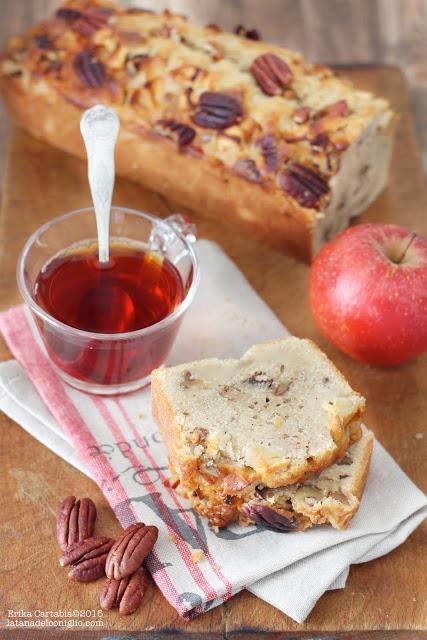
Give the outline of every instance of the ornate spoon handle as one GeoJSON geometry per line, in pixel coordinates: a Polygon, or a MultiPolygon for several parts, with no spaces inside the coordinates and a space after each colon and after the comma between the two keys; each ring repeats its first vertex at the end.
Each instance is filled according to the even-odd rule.
{"type": "Polygon", "coordinates": [[[88,177],[91,194],[95,211],[98,237],[99,262],[108,263],[109,259],[109,234],[111,202],[115,177],[114,150],[120,126],[118,117],[113,110],[101,105],[97,105],[84,112],[80,122],[80,129],[85,144],[88,160],[88,177]]]}

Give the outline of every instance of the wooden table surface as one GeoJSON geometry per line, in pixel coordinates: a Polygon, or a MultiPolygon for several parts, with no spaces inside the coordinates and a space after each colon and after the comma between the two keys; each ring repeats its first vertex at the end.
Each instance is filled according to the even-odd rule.
{"type": "MultiPolygon", "coordinates": [[[[323,596],[305,623],[301,625],[245,591],[186,625],[154,586],[150,586],[144,605],[136,615],[121,619],[114,611],[104,615],[102,629],[91,630],[89,637],[118,637],[146,630],[150,637],[259,639],[267,633],[269,638],[324,637],[364,640],[368,638],[406,639],[427,638],[426,585],[426,527],[420,527],[397,549],[383,558],[351,568],[346,588],[323,596]]],[[[94,483],[52,453],[4,415],[0,417],[0,459],[2,478],[0,535],[1,539],[0,608],[3,624],[7,621],[7,610],[43,611],[97,608],[99,584],[81,585],[70,583],[58,565],[58,551],[54,538],[54,513],[59,501],[67,494],[90,495],[100,507],[99,518],[106,535],[116,535],[119,527],[101,492],[94,483]]],[[[237,264],[250,282],[293,334],[312,338],[323,348],[356,388],[367,397],[367,423],[408,475],[425,491],[427,481],[425,432],[427,417],[427,354],[404,366],[387,370],[370,367],[352,361],[322,339],[311,320],[306,297],[308,266],[195,214],[200,236],[216,240],[237,264]]],[[[85,164],[15,130],[11,136],[3,189],[3,204],[0,222],[0,297],[2,309],[20,301],[15,282],[16,258],[27,236],[42,223],[61,212],[87,205],[89,200],[85,164]]],[[[374,90],[388,97],[400,115],[389,187],[363,216],[362,220],[402,223],[427,236],[426,206],[427,201],[420,161],[416,146],[405,81],[397,69],[388,68],[348,69],[348,74],[359,86],[374,90]]],[[[115,203],[166,215],[174,205],[124,180],[117,180],[115,203]]],[[[0,358],[8,358],[6,346],[0,342],[0,358]]],[[[5,637],[25,638],[19,634],[11,636],[4,630],[5,637]]]]}
{"type": "MultiPolygon", "coordinates": [[[[201,24],[214,22],[231,31],[237,24],[244,24],[249,27],[257,27],[265,40],[280,43],[303,53],[311,60],[335,64],[388,64],[401,66],[409,82],[411,110],[415,120],[418,141],[423,155],[425,172],[427,168],[427,0],[120,0],[125,5],[137,5],[158,10],[168,7],[172,10],[182,13],[201,24]]],[[[24,30],[36,21],[40,20],[61,3],[61,0],[0,0],[0,48],[10,35],[24,30]]],[[[0,103],[0,148],[8,127],[7,118],[3,117],[0,103]]]]}

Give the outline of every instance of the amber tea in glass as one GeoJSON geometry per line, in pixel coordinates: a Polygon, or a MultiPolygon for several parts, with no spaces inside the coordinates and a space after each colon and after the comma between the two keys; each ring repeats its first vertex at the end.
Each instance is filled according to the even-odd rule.
{"type": "MultiPolygon", "coordinates": [[[[112,244],[110,248],[110,260],[105,266],[99,262],[96,245],[72,249],[54,258],[41,270],[36,280],[34,295],[38,305],[59,321],[79,330],[104,334],[111,334],[132,332],[154,325],[172,313],[185,297],[184,287],[179,273],[170,261],[154,252],[135,247],[130,244],[112,244]]],[[[170,340],[165,334],[162,340],[156,338],[148,345],[146,340],[139,348],[133,344],[128,348],[125,342],[119,350],[114,338],[100,351],[94,349],[91,343],[82,348],[76,348],[56,338],[48,341],[51,357],[70,375],[101,384],[113,384],[144,375],[164,360],[164,352],[168,347],[170,340]]]]}

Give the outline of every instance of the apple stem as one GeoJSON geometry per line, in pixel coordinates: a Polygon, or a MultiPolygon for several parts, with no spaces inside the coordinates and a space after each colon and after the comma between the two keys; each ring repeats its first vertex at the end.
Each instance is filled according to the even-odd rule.
{"type": "Polygon", "coordinates": [[[417,236],[417,232],[411,232],[411,234],[408,242],[404,249],[399,258],[394,261],[396,264],[400,264],[405,257],[408,250],[417,236]]]}

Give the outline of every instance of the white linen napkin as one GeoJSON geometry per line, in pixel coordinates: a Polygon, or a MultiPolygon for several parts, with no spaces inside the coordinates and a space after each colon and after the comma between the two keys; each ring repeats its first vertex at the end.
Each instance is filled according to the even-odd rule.
{"type": "MultiPolygon", "coordinates": [[[[236,526],[217,534],[189,510],[179,507],[206,542],[211,562],[205,560],[194,568],[185,553],[184,544],[194,549],[197,545],[183,534],[179,554],[166,534],[160,537],[157,548],[158,564],[152,563],[153,577],[180,614],[190,617],[220,603],[244,587],[276,607],[298,622],[304,621],[325,590],[344,587],[350,564],[365,562],[387,553],[403,542],[427,514],[427,500],[376,441],[364,497],[359,511],[347,531],[337,531],[328,527],[314,528],[303,533],[282,534],[253,528],[243,531],[236,526]],[[258,553],[261,544],[263,549],[275,548],[275,554],[258,553]],[[399,487],[399,502],[395,500],[396,485],[399,487]],[[187,571],[179,570],[184,558],[187,571]],[[170,595],[179,593],[179,603],[170,595]]],[[[202,271],[201,285],[191,309],[184,321],[170,359],[172,363],[212,356],[223,357],[238,357],[253,343],[283,336],[288,332],[247,282],[235,266],[215,244],[200,240],[197,245],[202,271]]],[[[153,522],[153,513],[143,501],[151,495],[146,484],[128,478],[131,434],[123,416],[131,417],[147,444],[149,438],[158,469],[166,468],[166,457],[150,415],[149,389],[124,396],[120,399],[121,418],[112,399],[99,400],[96,421],[93,399],[56,381],[61,386],[115,469],[121,472],[121,485],[140,518],[153,522]],[[99,417],[103,412],[114,413],[125,439],[117,443],[99,417]]],[[[75,434],[52,403],[55,417],[47,407],[49,395],[43,382],[43,371],[34,377],[31,358],[17,348],[16,352],[26,368],[14,360],[0,364],[0,408],[37,439],[84,473],[97,480],[110,502],[108,478],[100,479],[100,470],[89,457],[84,458],[75,434]]],[[[170,506],[171,500],[160,481],[151,477],[151,483],[170,506]]],[[[7,331],[5,319],[1,325],[12,349],[20,338],[7,331]]],[[[154,473],[148,467],[139,447],[133,447],[133,453],[149,473],[154,473]]],[[[124,525],[126,519],[115,504],[118,517],[124,525]]]]}

